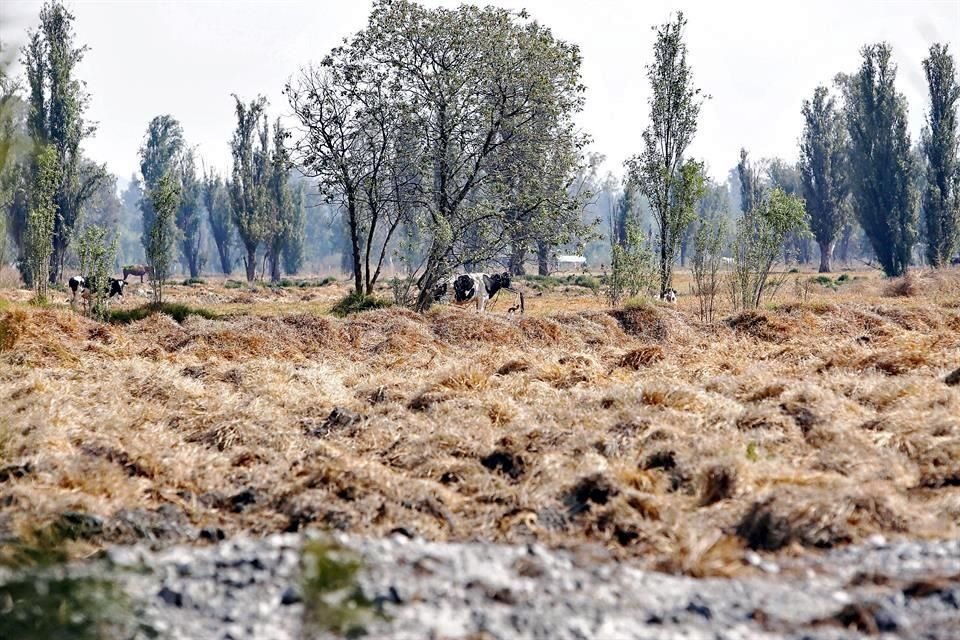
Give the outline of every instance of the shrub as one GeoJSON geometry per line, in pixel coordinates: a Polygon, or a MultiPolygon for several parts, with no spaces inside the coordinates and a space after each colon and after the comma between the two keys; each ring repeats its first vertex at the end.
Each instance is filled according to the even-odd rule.
{"type": "Polygon", "coordinates": [[[183,286],[187,286],[200,285],[205,284],[205,280],[198,278],[191,278],[184,279],[183,286]]]}
{"type": "Polygon", "coordinates": [[[786,274],[772,275],[771,269],[782,248],[786,237],[793,232],[807,232],[806,214],[803,199],[787,194],[779,188],[774,188],[763,200],[750,210],[738,221],[736,234],[733,244],[734,269],[728,281],[731,304],[734,310],[758,309],[764,296],[773,294],[785,282],[786,274]]]}
{"type": "Polygon", "coordinates": [[[611,273],[607,281],[607,297],[611,306],[617,306],[626,298],[635,297],[642,292],[648,292],[652,289],[657,277],[657,271],[652,252],[642,244],[642,234],[636,225],[630,224],[627,230],[627,236],[625,244],[615,243],[612,247],[611,273]]]}
{"type": "Polygon", "coordinates": [[[693,278],[693,293],[697,296],[699,305],[699,317],[702,322],[713,322],[716,306],[716,297],[721,288],[720,269],[722,263],[721,252],[726,234],[726,226],[723,219],[718,218],[713,220],[701,219],[698,226],[694,237],[693,278]]]}
{"type": "Polygon", "coordinates": [[[391,302],[373,296],[369,296],[356,292],[352,292],[335,304],[331,310],[332,314],[339,317],[344,317],[351,314],[369,310],[385,308],[392,306],[391,302]]]}
{"type": "Polygon", "coordinates": [[[80,272],[87,280],[86,284],[90,289],[90,304],[89,313],[93,316],[103,320],[107,314],[107,302],[110,292],[109,273],[117,252],[118,238],[115,233],[112,243],[108,244],[106,240],[106,232],[104,228],[90,225],[84,228],[79,237],[77,245],[77,253],[80,265],[80,272]]]}
{"type": "Polygon", "coordinates": [[[244,283],[236,280],[228,279],[223,286],[227,289],[239,289],[243,287],[244,283]]]}

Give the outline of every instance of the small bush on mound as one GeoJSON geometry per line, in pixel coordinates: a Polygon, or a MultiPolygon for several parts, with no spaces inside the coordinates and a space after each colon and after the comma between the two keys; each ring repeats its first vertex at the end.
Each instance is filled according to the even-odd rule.
{"type": "Polygon", "coordinates": [[[205,280],[198,278],[188,278],[183,281],[183,286],[187,286],[200,285],[205,284],[205,280]]]}
{"type": "Polygon", "coordinates": [[[115,324],[128,324],[145,318],[156,313],[161,313],[171,316],[179,323],[183,323],[189,316],[194,315],[207,319],[218,319],[219,315],[212,311],[199,307],[192,307],[188,305],[175,303],[153,303],[129,309],[115,309],[110,311],[108,321],[115,324]]]}
{"type": "Polygon", "coordinates": [[[239,289],[243,287],[244,283],[236,280],[228,279],[225,283],[224,287],[228,289],[239,289]]]}
{"type": "Polygon", "coordinates": [[[392,306],[391,302],[377,298],[374,296],[367,296],[361,293],[352,292],[336,303],[331,310],[332,314],[338,317],[345,317],[351,314],[371,310],[385,308],[392,306]]]}

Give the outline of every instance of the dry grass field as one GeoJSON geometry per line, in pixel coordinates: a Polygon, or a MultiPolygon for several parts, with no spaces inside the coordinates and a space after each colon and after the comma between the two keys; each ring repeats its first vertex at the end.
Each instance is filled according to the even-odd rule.
{"type": "MultiPolygon", "coordinates": [[[[212,536],[321,527],[379,536],[398,529],[436,540],[537,541],[560,548],[591,540],[646,566],[696,575],[725,575],[744,570],[747,549],[784,554],[856,542],[876,533],[888,538],[957,536],[960,522],[960,388],[944,381],[960,364],[960,270],[887,283],[864,271],[828,287],[817,285],[802,300],[790,281],[763,311],[732,316],[723,310],[714,325],[701,324],[682,273],[677,306],[654,303],[613,311],[588,288],[527,283],[527,315],[507,315],[503,300],[488,314],[441,307],[423,315],[387,308],[339,319],[326,313],[346,286],[247,290],[218,283],[171,287],[170,299],[211,310],[218,318],[153,316],[126,324],[101,324],[72,312],[60,292],[48,308],[29,306],[27,291],[0,290],[0,554],[62,536],[73,555],[85,555],[106,544],[181,535],[171,523],[212,536]]],[[[141,305],[136,283],[121,306],[141,305]]]]}

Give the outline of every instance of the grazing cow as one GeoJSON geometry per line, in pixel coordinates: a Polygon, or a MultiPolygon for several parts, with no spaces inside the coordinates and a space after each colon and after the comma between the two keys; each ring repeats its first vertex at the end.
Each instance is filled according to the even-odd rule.
{"type": "MultiPolygon", "coordinates": [[[[78,275],[70,278],[68,284],[73,294],[73,302],[79,293],[85,300],[88,300],[91,293],[95,292],[95,288],[88,284],[89,279],[78,275]]],[[[109,290],[108,299],[116,296],[122,298],[124,288],[127,284],[127,281],[109,277],[109,290]]]]}
{"type": "Polygon", "coordinates": [[[677,292],[674,288],[669,288],[661,295],[661,299],[666,302],[671,304],[675,304],[677,300],[677,292]]]}
{"type": "Polygon", "coordinates": [[[139,276],[142,284],[144,282],[143,278],[145,274],[152,279],[152,275],[151,268],[147,265],[138,264],[134,265],[125,265],[123,268],[123,280],[125,281],[129,275],[139,276]]]}
{"type": "Polygon", "coordinates": [[[502,289],[518,294],[518,303],[507,311],[512,312],[517,310],[524,311],[524,301],[521,293],[511,289],[510,273],[505,272],[500,274],[473,273],[454,276],[442,282],[434,288],[433,295],[435,301],[446,302],[452,293],[452,303],[459,305],[463,305],[475,302],[478,313],[484,311],[487,304],[497,292],[502,289]]]}

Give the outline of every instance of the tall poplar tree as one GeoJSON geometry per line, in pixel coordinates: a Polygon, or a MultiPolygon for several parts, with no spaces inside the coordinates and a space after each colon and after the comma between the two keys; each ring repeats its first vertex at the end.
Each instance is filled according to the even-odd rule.
{"type": "Polygon", "coordinates": [[[805,199],[811,229],[820,249],[820,273],[831,272],[831,259],[835,244],[849,217],[847,198],[849,192],[845,154],[847,134],[843,124],[842,116],[826,87],[820,86],[815,89],[813,99],[803,101],[804,128],[800,142],[800,159],[798,165],[801,177],[802,194],[805,199]]]}
{"type": "Polygon", "coordinates": [[[923,187],[923,208],[927,240],[927,256],[930,263],[938,267],[949,263],[960,239],[960,156],[960,150],[958,134],[958,104],[960,93],[954,59],[945,44],[935,44],[930,48],[929,57],[922,62],[929,88],[930,105],[926,123],[922,133],[922,149],[926,160],[925,183],[923,187]]]}
{"type": "Polygon", "coordinates": [[[695,205],[704,191],[703,166],[685,155],[696,132],[699,114],[705,95],[694,84],[692,70],[688,63],[684,31],[687,21],[682,13],[678,13],[675,19],[660,26],[654,46],[654,62],[647,66],[647,76],[651,86],[650,122],[643,134],[644,150],[626,162],[629,178],[648,199],[658,231],[660,286],[661,296],[671,285],[674,258],[687,228],[695,219],[695,205]]]}
{"type": "Polygon", "coordinates": [[[845,94],[845,119],[850,141],[849,154],[850,186],[858,219],[886,275],[897,276],[904,274],[909,266],[913,244],[917,235],[913,161],[908,130],[906,98],[895,87],[897,69],[892,59],[892,47],[887,43],[879,43],[862,48],[863,61],[859,71],[851,76],[841,76],[837,82],[845,94]]]}
{"type": "MultiPolygon", "coordinates": [[[[74,17],[59,0],[54,0],[43,5],[38,29],[28,34],[28,42],[23,48],[21,61],[26,70],[29,110],[27,121],[28,131],[37,150],[53,149],[56,155],[54,174],[58,177],[53,199],[57,214],[54,219],[48,279],[53,284],[61,279],[64,261],[73,231],[79,219],[84,203],[89,200],[107,175],[104,166],[82,161],[80,146],[83,140],[93,135],[95,127],[83,118],[89,103],[89,97],[82,82],[75,77],[75,70],[87,51],[87,47],[76,45],[73,27],[74,17]]],[[[39,201],[46,198],[47,181],[51,171],[47,158],[41,163],[36,155],[30,165],[29,208],[47,206],[39,201]]]]}

